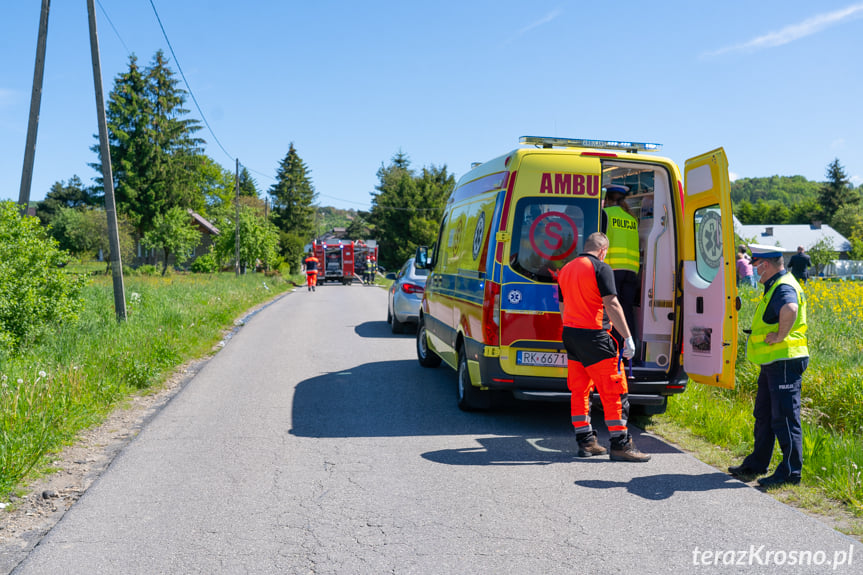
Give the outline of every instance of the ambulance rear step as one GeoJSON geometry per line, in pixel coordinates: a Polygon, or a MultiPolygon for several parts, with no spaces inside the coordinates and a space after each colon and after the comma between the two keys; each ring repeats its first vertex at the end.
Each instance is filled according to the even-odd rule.
{"type": "MultiPolygon", "coordinates": [[[[519,400],[554,402],[570,402],[571,393],[567,392],[539,391],[521,390],[513,390],[513,396],[519,400]]],[[[666,401],[664,396],[648,394],[628,394],[629,404],[638,405],[661,405],[666,401]]],[[[591,393],[591,400],[597,402],[600,400],[598,393],[591,393]]]]}

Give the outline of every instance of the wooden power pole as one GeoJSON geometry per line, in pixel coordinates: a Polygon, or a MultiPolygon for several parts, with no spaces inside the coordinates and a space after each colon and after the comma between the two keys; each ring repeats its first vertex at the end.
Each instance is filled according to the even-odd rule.
{"type": "Polygon", "coordinates": [[[42,5],[37,44],[37,48],[28,127],[25,149],[24,162],[18,202],[21,207],[22,213],[26,211],[29,204],[37,134],[40,109],[47,37],[48,18],[50,5],[50,0],[43,0],[42,5]]]}
{"type": "Polygon", "coordinates": [[[94,0],[87,0],[92,63],[97,109],[99,135],[105,203],[110,250],[110,259],[112,271],[115,311],[118,322],[126,319],[126,307],[117,218],[116,213],[111,160],[103,92],[100,58],[95,13],[94,0]]]}

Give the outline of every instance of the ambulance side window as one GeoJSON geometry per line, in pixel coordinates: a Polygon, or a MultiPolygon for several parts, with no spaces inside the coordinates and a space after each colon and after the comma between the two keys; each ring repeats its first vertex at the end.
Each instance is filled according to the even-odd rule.
{"type": "Polygon", "coordinates": [[[722,225],[720,207],[716,205],[697,209],[694,216],[695,236],[696,270],[699,276],[708,282],[712,282],[718,273],[722,257],[722,225]]]}

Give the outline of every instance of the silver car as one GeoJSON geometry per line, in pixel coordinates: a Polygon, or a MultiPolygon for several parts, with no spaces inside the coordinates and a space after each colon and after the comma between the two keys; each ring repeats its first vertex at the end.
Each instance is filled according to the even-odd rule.
{"type": "Polygon", "coordinates": [[[387,279],[394,280],[388,292],[388,305],[387,322],[391,325],[392,333],[403,333],[406,324],[416,325],[418,318],[421,303],[429,270],[423,269],[415,269],[413,257],[406,261],[398,272],[387,274],[387,279]]]}

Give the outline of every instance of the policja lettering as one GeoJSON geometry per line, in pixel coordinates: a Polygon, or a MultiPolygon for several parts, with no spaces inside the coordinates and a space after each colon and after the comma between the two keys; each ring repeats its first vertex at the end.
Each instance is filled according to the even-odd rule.
{"type": "Polygon", "coordinates": [[[628,220],[620,218],[613,217],[610,219],[612,227],[623,229],[636,230],[638,226],[636,221],[632,220],[628,220]]]}

